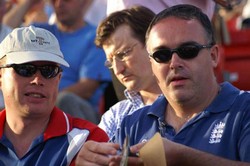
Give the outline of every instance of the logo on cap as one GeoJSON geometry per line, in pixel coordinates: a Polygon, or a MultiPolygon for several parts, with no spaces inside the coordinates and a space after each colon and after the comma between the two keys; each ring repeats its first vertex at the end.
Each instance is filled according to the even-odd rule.
{"type": "Polygon", "coordinates": [[[32,39],[34,40],[31,39],[32,44],[33,43],[38,43],[40,45],[49,44],[51,43],[43,40],[46,40],[42,37],[38,37],[37,35],[36,39],[32,39]]]}

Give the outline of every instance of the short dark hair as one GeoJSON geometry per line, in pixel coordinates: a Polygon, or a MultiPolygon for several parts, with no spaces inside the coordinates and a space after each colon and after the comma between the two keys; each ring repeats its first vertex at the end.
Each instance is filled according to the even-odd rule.
{"type": "Polygon", "coordinates": [[[133,7],[112,13],[100,23],[97,29],[96,37],[95,39],[95,43],[98,47],[102,47],[105,42],[114,32],[120,25],[128,25],[132,30],[134,37],[138,39],[144,46],[145,44],[145,37],[147,29],[150,23],[155,15],[155,13],[149,9],[143,6],[133,6],[133,7]]]}
{"type": "Polygon", "coordinates": [[[192,20],[190,19],[195,19],[199,21],[204,29],[206,33],[207,39],[209,40],[209,44],[215,44],[215,40],[213,27],[207,15],[202,12],[201,9],[196,7],[192,5],[186,4],[182,4],[174,6],[167,8],[156,15],[149,26],[147,31],[146,34],[146,40],[148,40],[148,36],[153,26],[159,22],[160,20],[173,16],[181,19],[192,20]]]}

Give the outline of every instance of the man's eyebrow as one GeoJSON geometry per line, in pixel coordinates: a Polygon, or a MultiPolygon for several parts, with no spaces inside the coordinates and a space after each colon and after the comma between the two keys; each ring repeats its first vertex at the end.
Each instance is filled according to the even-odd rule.
{"type": "Polygon", "coordinates": [[[119,48],[115,48],[114,51],[109,54],[110,59],[111,58],[115,56],[117,56],[117,54],[124,52],[125,49],[126,51],[126,47],[122,49],[118,47],[119,48]],[[122,51],[119,51],[120,50],[122,51]]]}
{"type": "Polygon", "coordinates": [[[114,54],[112,55],[114,56],[118,56],[122,54],[126,54],[132,50],[135,45],[131,46],[127,46],[121,49],[121,51],[116,50],[114,54]]]}
{"type": "Polygon", "coordinates": [[[195,41],[187,41],[182,43],[177,47],[179,47],[183,45],[197,44],[199,43],[195,41]]]}
{"type": "MultiPolygon", "coordinates": [[[[196,44],[199,42],[193,41],[188,41],[180,43],[177,47],[178,47],[185,45],[196,44]]],[[[154,48],[153,51],[159,50],[162,49],[170,49],[170,47],[162,45],[159,46],[154,48]]]]}
{"type": "Polygon", "coordinates": [[[151,51],[154,52],[158,50],[165,49],[169,49],[169,47],[161,45],[161,46],[156,47],[151,51]]]}

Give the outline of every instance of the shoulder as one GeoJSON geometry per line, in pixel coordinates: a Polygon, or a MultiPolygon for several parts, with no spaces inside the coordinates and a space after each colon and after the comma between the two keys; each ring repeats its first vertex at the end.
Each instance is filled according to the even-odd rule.
{"type": "Polygon", "coordinates": [[[229,83],[225,83],[223,84],[222,85],[222,91],[221,89],[222,93],[221,98],[224,98],[224,100],[231,100],[231,102],[229,101],[227,102],[232,103],[232,105],[246,106],[250,107],[250,103],[249,105],[250,99],[250,91],[248,91],[240,90],[235,87],[229,83]]]}
{"type": "Polygon", "coordinates": [[[145,120],[145,119],[147,116],[151,106],[150,105],[146,105],[148,106],[145,106],[141,108],[138,109],[132,113],[127,115],[128,116],[125,116],[123,121],[124,121],[123,123],[127,125],[132,125],[136,123],[139,123],[141,121],[145,120]]]}
{"type": "Polygon", "coordinates": [[[112,122],[118,121],[128,114],[133,111],[132,108],[133,108],[131,102],[127,99],[125,100],[123,100],[117,103],[111,107],[103,114],[101,120],[100,124],[102,124],[103,121],[114,121],[112,122]]]}
{"type": "Polygon", "coordinates": [[[86,36],[86,34],[90,36],[95,36],[96,35],[96,31],[97,27],[92,25],[88,23],[86,23],[82,28],[76,31],[76,33],[85,34],[86,36]]]}
{"type": "Polygon", "coordinates": [[[245,112],[250,115],[250,92],[244,91],[240,91],[239,94],[235,100],[235,102],[233,104],[234,107],[232,107],[236,109],[235,110],[241,111],[245,112]]]}
{"type": "Polygon", "coordinates": [[[90,122],[86,120],[78,118],[74,118],[72,119],[73,121],[73,128],[77,128],[87,130],[89,131],[89,136],[87,140],[94,140],[100,142],[104,142],[108,141],[108,137],[106,133],[100,128],[97,125],[90,122]]]}
{"type": "Polygon", "coordinates": [[[85,38],[88,38],[90,40],[94,40],[96,36],[96,27],[90,24],[86,24],[79,32],[80,34],[85,36],[85,38]]]}
{"type": "Polygon", "coordinates": [[[126,99],[121,101],[120,101],[115,104],[111,107],[110,107],[109,111],[116,112],[124,112],[124,109],[126,109],[126,110],[131,107],[132,107],[132,102],[130,100],[126,99]]]}
{"type": "Polygon", "coordinates": [[[148,105],[138,109],[131,114],[125,117],[124,120],[124,124],[130,125],[140,123],[144,123],[152,116],[161,116],[162,113],[164,113],[166,105],[166,98],[162,95],[160,95],[152,105],[148,105]]]}
{"type": "Polygon", "coordinates": [[[137,105],[130,100],[128,99],[124,99],[126,100],[123,100],[117,103],[110,108],[107,112],[114,112],[112,113],[116,115],[116,116],[125,115],[123,116],[132,114],[141,108],[145,107],[140,105],[137,105]]]}
{"type": "Polygon", "coordinates": [[[229,115],[232,117],[237,117],[237,118],[241,117],[241,122],[243,122],[242,120],[248,118],[250,118],[250,92],[241,90],[238,89],[229,83],[226,83],[222,84],[221,92],[219,93],[217,97],[212,104],[213,111],[210,112],[222,112],[226,111],[228,115],[229,115]]]}

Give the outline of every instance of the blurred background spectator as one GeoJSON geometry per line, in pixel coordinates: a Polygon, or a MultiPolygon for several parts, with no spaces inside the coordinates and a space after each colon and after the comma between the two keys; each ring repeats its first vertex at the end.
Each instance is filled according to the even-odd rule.
{"type": "MultiPolygon", "coordinates": [[[[10,27],[2,23],[2,20],[5,13],[8,9],[8,5],[10,5],[4,0],[0,0],[0,43],[5,37],[6,35],[7,37],[7,33],[8,34],[13,30],[10,27]]],[[[0,89],[0,111],[4,108],[4,104],[2,92],[0,89]]]]}
{"type": "Polygon", "coordinates": [[[137,4],[147,7],[156,13],[158,13],[164,9],[170,6],[174,6],[174,5],[186,3],[187,4],[191,4],[196,6],[202,9],[202,11],[208,15],[210,19],[213,17],[215,2],[211,0],[202,0],[204,1],[196,0],[153,0],[107,0],[107,14],[109,14],[115,11],[130,7],[137,4]]]}
{"type": "Polygon", "coordinates": [[[66,60],[70,63],[70,68],[62,68],[64,70],[59,88],[60,91],[57,102],[57,106],[66,112],[74,116],[89,120],[95,123],[99,122],[98,110],[101,97],[104,93],[104,91],[111,79],[110,72],[104,65],[105,59],[105,55],[103,50],[96,47],[94,43],[96,27],[89,23],[83,19],[92,2],[92,0],[52,0],[51,4],[56,15],[56,22],[52,26],[47,23],[36,23],[33,25],[49,30],[56,36],[59,41],[61,48],[66,60]]]}
{"type": "Polygon", "coordinates": [[[51,7],[50,4],[49,0],[9,0],[10,8],[3,18],[3,23],[13,28],[19,27],[22,26],[27,26],[34,22],[48,22],[48,20],[52,12],[53,12],[51,7]]]}

